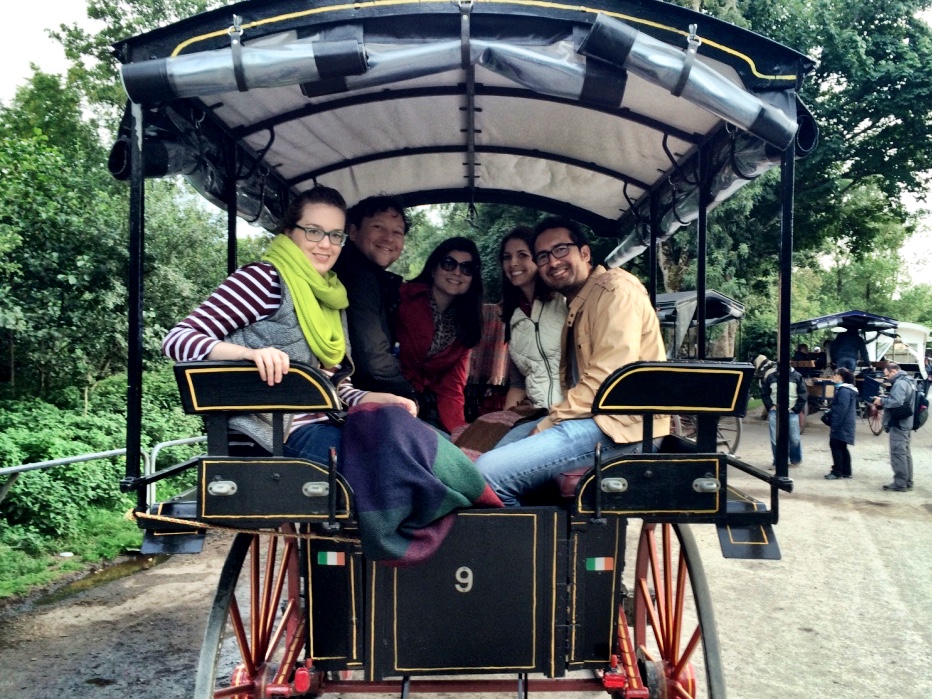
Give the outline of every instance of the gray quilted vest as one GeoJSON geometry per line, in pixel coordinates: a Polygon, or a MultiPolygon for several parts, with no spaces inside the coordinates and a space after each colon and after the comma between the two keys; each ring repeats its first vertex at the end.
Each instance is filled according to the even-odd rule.
{"type": "MultiPolygon", "coordinates": [[[[230,343],[255,349],[266,347],[275,347],[285,352],[293,362],[300,362],[316,368],[320,368],[320,362],[311,350],[304,336],[296,315],[293,299],[286,285],[282,283],[282,303],[274,314],[266,319],[236,330],[224,339],[230,343]]],[[[230,420],[230,427],[249,436],[268,451],[272,452],[272,428],[271,413],[256,413],[256,414],[236,416],[230,420]]],[[[345,313],[341,311],[341,319],[347,343],[347,358],[349,355],[349,345],[345,313]]],[[[285,415],[284,432],[287,438],[293,419],[292,415],[285,415]]]]}

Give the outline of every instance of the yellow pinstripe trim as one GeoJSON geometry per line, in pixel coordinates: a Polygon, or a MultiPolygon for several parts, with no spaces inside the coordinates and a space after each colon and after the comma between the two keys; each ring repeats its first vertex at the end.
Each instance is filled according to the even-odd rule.
{"type": "Polygon", "coordinates": [[[249,372],[258,374],[258,369],[254,367],[218,367],[214,368],[194,368],[186,369],[184,373],[186,382],[194,409],[199,412],[228,410],[232,408],[257,411],[279,409],[291,409],[295,411],[328,410],[334,410],[337,406],[327,399],[329,391],[312,375],[299,369],[291,368],[289,372],[305,378],[310,384],[316,388],[325,400],[322,404],[297,406],[291,405],[274,405],[264,404],[255,406],[241,405],[216,405],[208,406],[200,404],[193,383],[192,377],[196,374],[227,373],[235,372],[240,373],[249,372]]]}
{"type": "MultiPolygon", "coordinates": [[[[614,510],[606,508],[603,504],[602,514],[642,516],[648,514],[714,514],[718,512],[722,491],[718,491],[713,497],[714,507],[703,509],[694,508],[686,509],[664,509],[654,508],[614,510]]],[[[711,458],[707,459],[684,458],[682,459],[659,459],[653,462],[643,459],[619,459],[601,467],[603,472],[609,468],[624,464],[637,464],[654,463],[659,466],[672,466],[680,462],[686,462],[696,464],[708,463],[716,479],[720,477],[720,464],[718,459],[711,458]]],[[[594,514],[594,510],[590,510],[582,508],[582,496],[586,488],[595,480],[595,476],[591,473],[579,488],[576,500],[576,509],[579,514],[594,514]]]]}
{"type": "MultiPolygon", "coordinates": [[[[289,513],[232,515],[228,514],[205,514],[204,509],[208,501],[207,487],[209,484],[206,478],[201,478],[200,505],[199,518],[207,520],[214,519],[234,520],[239,519],[254,520],[292,518],[299,521],[328,519],[330,514],[309,514],[305,512],[289,513]]],[[[227,457],[219,458],[206,458],[201,460],[200,470],[214,464],[240,465],[277,467],[286,464],[295,464],[304,466],[325,476],[329,477],[328,471],[322,467],[310,462],[303,461],[278,459],[273,463],[269,460],[258,464],[253,461],[241,461],[233,460],[227,457]]],[[[349,503],[350,498],[344,483],[338,479],[335,483],[343,494],[344,502],[349,503]]],[[[349,512],[344,511],[336,514],[336,519],[344,520],[349,519],[349,512]]]]}
{"type": "MultiPolygon", "coordinates": [[[[419,5],[435,4],[449,6],[449,0],[375,0],[368,2],[349,3],[288,13],[251,22],[241,25],[243,30],[312,15],[344,10],[369,8],[378,6],[419,5]]],[[[476,4],[487,3],[556,9],[591,14],[604,14],[630,23],[648,26],[685,37],[689,37],[689,32],[662,24],[615,12],[593,8],[536,0],[473,0],[476,4]]],[[[794,81],[798,78],[795,74],[783,75],[770,75],[759,72],[752,58],[734,49],[707,39],[702,39],[702,43],[735,57],[745,62],[755,77],[771,80],[794,81]]],[[[178,44],[170,55],[174,58],[191,45],[203,41],[228,35],[230,29],[224,29],[193,37],[178,44]]]]}
{"type": "Polygon", "coordinates": [[[713,413],[730,412],[734,410],[740,396],[743,372],[736,369],[705,369],[666,367],[643,367],[633,369],[619,376],[606,390],[601,401],[593,412],[600,410],[625,409],[641,409],[647,411],[652,411],[676,413],[680,412],[693,413],[713,413]],[[731,375],[737,380],[734,391],[727,408],[717,407],[676,406],[666,404],[629,406],[631,405],[606,404],[606,400],[611,394],[619,383],[627,377],[641,372],[698,374],[731,375]]]}

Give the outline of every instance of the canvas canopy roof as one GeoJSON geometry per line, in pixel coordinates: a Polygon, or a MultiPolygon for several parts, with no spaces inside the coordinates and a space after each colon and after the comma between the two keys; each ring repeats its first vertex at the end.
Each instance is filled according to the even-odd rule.
{"type": "Polygon", "coordinates": [[[893,338],[898,324],[898,320],[858,310],[851,310],[801,321],[791,324],[790,329],[790,334],[807,334],[821,330],[836,328],[853,329],[863,332],[872,331],[886,334],[893,338]]]}
{"type": "MultiPolygon", "coordinates": [[[[698,296],[696,290],[670,293],[658,294],[655,303],[661,326],[673,328],[674,336],[667,353],[673,357],[685,339],[688,329],[698,324],[698,296]]],[[[705,296],[705,323],[707,327],[742,319],[745,313],[745,305],[715,290],[707,290],[705,296]]]]}
{"type": "MultiPolygon", "coordinates": [[[[700,202],[700,155],[713,206],[779,162],[786,148],[802,156],[815,145],[817,130],[809,112],[796,99],[796,89],[814,64],[809,58],[753,33],[659,0],[602,0],[592,3],[464,0],[343,3],[330,0],[254,0],[202,14],[115,45],[125,87],[145,125],[145,176],[184,174],[205,197],[221,206],[233,202],[240,217],[270,229],[277,225],[290,195],[318,183],[338,188],[350,203],[378,192],[399,195],[407,206],[443,202],[502,202],[569,216],[620,242],[611,262],[619,265],[645,249],[652,191],[660,240],[697,218],[700,202]]],[[[109,162],[115,177],[129,177],[132,106],[109,162]]]]}

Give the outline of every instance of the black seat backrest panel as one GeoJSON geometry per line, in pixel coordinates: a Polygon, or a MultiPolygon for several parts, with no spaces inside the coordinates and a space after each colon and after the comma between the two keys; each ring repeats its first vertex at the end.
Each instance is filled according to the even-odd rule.
{"type": "Polygon", "coordinates": [[[689,414],[743,417],[746,412],[749,390],[755,367],[748,363],[740,363],[688,360],[687,361],[635,362],[615,371],[604,381],[596,394],[592,413],[633,414],[689,414]]]}
{"type": "Polygon", "coordinates": [[[184,409],[187,414],[278,412],[319,412],[340,411],[341,405],[335,388],[327,376],[318,369],[294,362],[280,384],[271,386],[261,380],[257,367],[250,362],[227,362],[201,361],[176,363],[174,369],[184,409]]]}

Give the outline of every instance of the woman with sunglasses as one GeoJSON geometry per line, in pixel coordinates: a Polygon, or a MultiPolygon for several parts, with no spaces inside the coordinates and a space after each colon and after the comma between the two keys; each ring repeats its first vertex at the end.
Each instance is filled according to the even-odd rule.
{"type": "Polygon", "coordinates": [[[505,411],[522,404],[537,408],[547,408],[563,399],[559,376],[561,334],[567,315],[565,299],[548,288],[539,277],[537,265],[533,257],[533,230],[525,226],[517,226],[504,237],[501,244],[499,258],[502,265],[502,319],[509,350],[509,388],[504,405],[505,411]]]}
{"type": "Polygon", "coordinates": [[[468,371],[469,350],[478,344],[481,338],[483,290],[480,269],[480,256],[474,241],[461,237],[455,237],[444,241],[430,254],[421,274],[401,287],[401,300],[397,315],[396,335],[399,345],[399,360],[402,372],[418,395],[419,417],[448,432],[465,424],[465,389],[468,371]]]}
{"type": "MultiPolygon", "coordinates": [[[[244,360],[256,363],[261,379],[270,386],[280,382],[294,360],[317,367],[336,380],[338,394],[348,406],[364,403],[399,403],[413,415],[417,408],[412,400],[385,393],[359,391],[347,379],[353,368],[347,352],[345,310],[348,304],[346,290],[332,270],[345,242],[345,200],[335,189],[317,186],[294,199],[284,217],[282,232],[273,239],[262,261],[246,265],[230,275],[206,301],[170,331],[162,343],[163,353],[177,361],[220,360],[244,360]]],[[[339,429],[322,413],[295,415],[286,425],[285,455],[328,463],[328,448],[341,445],[339,429]]],[[[257,414],[231,418],[231,427],[271,452],[272,430],[270,417],[257,414]]]]}

